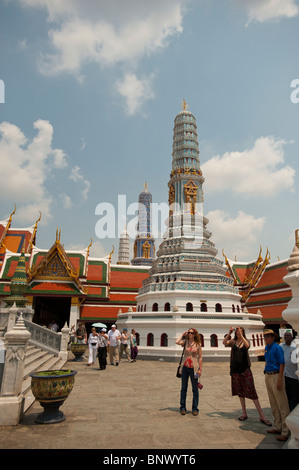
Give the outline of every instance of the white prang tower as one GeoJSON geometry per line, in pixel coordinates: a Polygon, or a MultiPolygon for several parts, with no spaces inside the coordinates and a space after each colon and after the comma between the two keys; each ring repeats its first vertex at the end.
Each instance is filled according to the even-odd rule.
{"type": "Polygon", "coordinates": [[[119,265],[129,265],[130,263],[129,248],[129,244],[130,240],[129,239],[129,235],[126,229],[127,228],[125,228],[120,235],[119,242],[118,260],[117,263],[119,265]]]}
{"type": "Polygon", "coordinates": [[[149,271],[149,277],[143,281],[143,286],[138,291],[136,312],[129,312],[118,315],[118,327],[125,325],[129,328],[134,328],[139,334],[140,341],[139,350],[140,355],[156,357],[176,357],[182,350],[174,344],[181,333],[191,327],[195,328],[201,333],[204,356],[229,356],[230,352],[222,343],[224,336],[228,333],[230,326],[243,326],[248,339],[254,338],[256,346],[250,348],[251,353],[262,348],[262,332],[264,325],[260,314],[249,314],[241,309],[241,296],[232,279],[227,274],[224,262],[216,258],[218,252],[211,240],[211,233],[207,228],[208,220],[203,214],[203,187],[204,179],[200,166],[196,119],[183,100],[183,110],[176,116],[174,124],[172,168],[168,185],[169,191],[169,212],[168,229],[157,253],[157,257],[149,271]]]}

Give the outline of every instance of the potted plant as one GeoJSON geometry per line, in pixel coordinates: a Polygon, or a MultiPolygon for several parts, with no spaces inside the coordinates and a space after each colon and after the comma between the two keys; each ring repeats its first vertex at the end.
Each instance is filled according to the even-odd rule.
{"type": "Polygon", "coordinates": [[[35,422],[41,424],[47,424],[58,423],[66,419],[64,413],[59,409],[71,392],[73,388],[76,371],[71,370],[56,370],[42,371],[30,374],[31,378],[31,386],[32,392],[35,397],[40,403],[44,410],[36,419],[35,422]]]}
{"type": "Polygon", "coordinates": [[[86,350],[87,346],[86,344],[75,343],[71,343],[70,348],[75,357],[74,361],[79,361],[83,360],[83,356],[86,350]]]}

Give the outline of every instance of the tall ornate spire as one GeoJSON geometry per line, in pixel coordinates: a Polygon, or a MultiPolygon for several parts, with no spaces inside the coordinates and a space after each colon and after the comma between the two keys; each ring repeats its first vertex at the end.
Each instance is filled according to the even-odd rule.
{"type": "MultiPolygon", "coordinates": [[[[173,154],[172,168],[169,184],[169,201],[174,205],[170,207],[169,228],[167,235],[160,246],[155,260],[149,272],[149,279],[145,280],[139,292],[143,294],[153,293],[157,296],[157,291],[165,289],[165,282],[167,282],[167,291],[181,291],[190,290],[197,291],[222,290],[234,295],[238,292],[231,279],[226,276],[226,270],[223,266],[221,261],[215,258],[218,252],[214,244],[210,239],[211,234],[207,229],[208,220],[203,214],[203,193],[202,186],[204,182],[199,162],[199,147],[198,143],[196,119],[188,109],[185,101],[183,101],[183,108],[174,119],[173,154]]],[[[178,294],[173,295],[173,299],[178,294]]]]}
{"type": "Polygon", "coordinates": [[[155,255],[155,251],[154,238],[152,235],[151,210],[152,198],[152,194],[149,192],[147,183],[145,181],[144,190],[140,194],[138,200],[138,222],[137,233],[134,244],[134,257],[132,260],[132,265],[152,265],[155,255]]]}
{"type": "MultiPolygon", "coordinates": [[[[216,258],[217,250],[210,238],[211,234],[207,229],[208,220],[203,214],[203,203],[202,187],[204,180],[200,167],[196,120],[188,109],[184,99],[182,109],[175,118],[174,124],[172,168],[169,183],[169,201],[173,204],[169,211],[169,229],[159,247],[156,258],[148,272],[149,276],[143,280],[142,286],[138,291],[136,312],[118,313],[118,325],[138,328],[140,336],[144,340],[140,344],[140,354],[156,356],[158,351],[162,357],[177,357],[180,353],[173,345],[173,339],[179,337],[191,325],[200,332],[207,354],[213,356],[219,340],[224,337],[234,319],[239,325],[244,324],[257,335],[262,329],[261,315],[255,315],[256,319],[246,312],[233,315],[235,305],[240,313],[241,299],[238,288],[234,286],[233,280],[226,274],[227,270],[222,261],[216,258]],[[151,312],[145,314],[140,312],[151,312]],[[172,344],[168,343],[169,338],[172,344]]],[[[224,356],[228,354],[223,346],[220,354],[224,356]]]]}

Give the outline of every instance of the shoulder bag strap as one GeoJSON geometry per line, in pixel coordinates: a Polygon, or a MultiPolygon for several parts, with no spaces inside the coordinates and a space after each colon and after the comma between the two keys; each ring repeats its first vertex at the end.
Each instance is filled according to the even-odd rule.
{"type": "Polygon", "coordinates": [[[180,367],[184,353],[185,348],[186,344],[186,340],[185,342],[182,353],[179,365],[180,367]]]}

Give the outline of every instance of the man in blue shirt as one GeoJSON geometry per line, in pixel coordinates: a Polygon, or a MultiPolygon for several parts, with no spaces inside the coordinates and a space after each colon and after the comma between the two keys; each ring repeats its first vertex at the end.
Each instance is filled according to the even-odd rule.
{"type": "Polygon", "coordinates": [[[264,372],[265,374],[265,380],[267,391],[274,420],[274,425],[273,429],[266,431],[271,434],[277,434],[279,435],[275,438],[280,441],[287,441],[289,434],[289,430],[286,425],[285,420],[289,413],[290,413],[288,401],[285,389],[284,372],[285,363],[284,352],[280,345],[275,342],[275,334],[273,330],[267,329],[264,331],[265,345],[266,343],[265,352],[265,359],[266,363],[264,372]]]}

